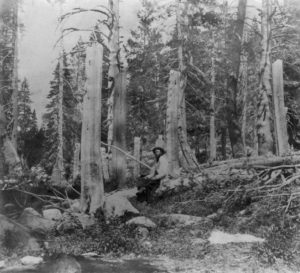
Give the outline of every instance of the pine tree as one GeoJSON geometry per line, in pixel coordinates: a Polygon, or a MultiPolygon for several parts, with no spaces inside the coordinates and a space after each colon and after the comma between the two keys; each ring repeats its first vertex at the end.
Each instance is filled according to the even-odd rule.
{"type": "Polygon", "coordinates": [[[156,27],[154,27],[155,19],[155,12],[153,4],[149,1],[143,1],[143,6],[138,14],[139,24],[136,30],[131,31],[131,37],[127,42],[129,53],[127,56],[128,66],[128,72],[130,76],[130,80],[128,90],[129,109],[128,114],[128,143],[132,143],[134,136],[139,136],[153,143],[157,137],[164,129],[165,112],[163,106],[166,99],[166,92],[163,92],[167,84],[165,77],[169,71],[164,71],[163,57],[160,53],[164,46],[161,35],[156,27]],[[154,108],[157,110],[155,114],[154,108]]]}
{"type": "MultiPolygon", "coordinates": [[[[77,124],[74,120],[74,113],[76,106],[76,100],[72,88],[71,81],[71,75],[66,56],[64,53],[63,62],[63,154],[65,166],[65,171],[66,179],[68,179],[70,174],[73,155],[74,142],[76,137],[79,138],[80,131],[77,124]]],[[[50,83],[51,88],[47,97],[49,102],[46,106],[47,113],[44,116],[46,142],[45,147],[44,166],[47,172],[50,174],[57,159],[58,147],[58,141],[59,105],[59,73],[60,65],[58,62],[53,74],[53,79],[50,83]]]]}
{"type": "Polygon", "coordinates": [[[31,154],[32,145],[29,144],[30,141],[35,138],[35,136],[38,132],[37,119],[35,110],[32,111],[31,105],[32,103],[30,96],[30,90],[28,81],[25,77],[21,84],[21,88],[18,93],[18,118],[17,143],[18,151],[19,155],[23,158],[24,162],[30,167],[32,164],[31,160],[28,161],[29,154],[31,154]]]}

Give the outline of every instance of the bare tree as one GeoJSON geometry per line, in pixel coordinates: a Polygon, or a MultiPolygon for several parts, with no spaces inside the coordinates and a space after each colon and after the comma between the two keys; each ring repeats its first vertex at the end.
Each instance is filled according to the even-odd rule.
{"type": "Polygon", "coordinates": [[[87,48],[86,61],[86,86],[87,92],[84,97],[83,108],[82,128],[81,145],[81,208],[82,212],[95,213],[98,208],[102,208],[104,203],[104,192],[101,159],[101,125],[99,121],[101,120],[101,100],[102,78],[103,46],[99,44],[94,43],[89,47],[87,48]]]}

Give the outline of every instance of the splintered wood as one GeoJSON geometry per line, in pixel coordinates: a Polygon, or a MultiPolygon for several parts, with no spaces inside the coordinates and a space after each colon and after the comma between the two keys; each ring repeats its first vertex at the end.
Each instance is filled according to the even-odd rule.
{"type": "Polygon", "coordinates": [[[81,208],[82,212],[95,213],[98,208],[102,208],[104,203],[104,193],[101,160],[101,152],[100,148],[101,136],[101,100],[102,78],[103,46],[99,44],[94,44],[86,49],[86,88],[87,92],[84,97],[83,106],[82,132],[81,139],[81,208]]]}

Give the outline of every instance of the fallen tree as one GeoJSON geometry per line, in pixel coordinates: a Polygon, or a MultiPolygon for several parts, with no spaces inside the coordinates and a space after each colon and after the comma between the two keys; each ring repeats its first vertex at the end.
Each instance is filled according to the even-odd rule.
{"type": "Polygon", "coordinates": [[[274,166],[282,164],[299,164],[300,162],[300,154],[298,153],[294,153],[292,154],[280,157],[274,156],[268,157],[266,156],[248,157],[241,158],[222,161],[216,161],[203,164],[200,165],[200,166],[202,170],[206,169],[210,169],[218,167],[219,168],[233,168],[237,169],[244,168],[264,168],[272,166],[274,166]]]}

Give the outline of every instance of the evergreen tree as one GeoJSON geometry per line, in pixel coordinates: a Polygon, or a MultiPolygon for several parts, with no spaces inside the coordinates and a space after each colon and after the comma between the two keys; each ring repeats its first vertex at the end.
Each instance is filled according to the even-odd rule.
{"type": "Polygon", "coordinates": [[[157,28],[153,27],[155,20],[155,12],[153,4],[149,1],[143,1],[143,6],[138,14],[139,24],[137,29],[131,32],[131,37],[127,42],[129,53],[127,56],[128,66],[128,72],[130,76],[130,82],[128,88],[129,109],[128,114],[128,124],[129,136],[128,143],[132,143],[134,136],[139,136],[145,139],[150,137],[149,142],[153,142],[164,129],[164,125],[165,113],[161,107],[166,99],[166,92],[163,92],[167,82],[164,76],[163,69],[164,65],[162,64],[163,58],[162,54],[160,53],[164,46],[162,42],[162,37],[157,28]],[[155,114],[154,108],[157,110],[155,114]]]}
{"type": "Polygon", "coordinates": [[[32,148],[36,145],[34,145],[34,141],[35,137],[38,132],[37,119],[35,110],[32,110],[31,106],[32,102],[30,98],[30,91],[28,82],[26,78],[21,82],[21,88],[18,93],[18,130],[17,139],[18,143],[17,148],[18,146],[18,152],[28,166],[31,167],[33,163],[37,163],[37,160],[28,159],[34,155],[32,148]]]}
{"type": "MultiPolygon", "coordinates": [[[[74,119],[74,113],[77,102],[72,89],[72,84],[71,75],[66,56],[64,53],[63,62],[63,133],[63,153],[65,169],[66,179],[68,179],[71,172],[70,167],[72,163],[74,144],[76,138],[78,139],[80,134],[79,125],[74,119]]],[[[50,91],[47,97],[49,102],[46,106],[47,113],[45,114],[43,118],[45,125],[45,138],[46,136],[44,159],[43,164],[47,172],[50,174],[56,161],[58,150],[58,123],[59,119],[58,115],[59,109],[59,69],[59,64],[58,62],[53,74],[53,79],[50,83],[50,91]]]]}

